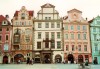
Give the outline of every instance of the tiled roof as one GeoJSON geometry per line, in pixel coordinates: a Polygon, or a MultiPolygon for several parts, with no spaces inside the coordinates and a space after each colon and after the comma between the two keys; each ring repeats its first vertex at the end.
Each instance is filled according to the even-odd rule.
{"type": "MultiPolygon", "coordinates": [[[[33,16],[33,13],[35,12],[31,11],[27,11],[29,12],[29,16],[33,16]]],[[[18,13],[21,11],[16,11],[14,15],[14,16],[18,16],[18,13]]]]}
{"type": "Polygon", "coordinates": [[[42,4],[41,8],[49,8],[53,7],[54,9],[55,6],[49,3],[47,3],[43,5],[42,4]]]}
{"type": "Polygon", "coordinates": [[[2,23],[2,21],[7,20],[3,15],[0,15],[0,23],[2,23]]]}
{"type": "Polygon", "coordinates": [[[67,11],[68,13],[71,12],[76,11],[82,13],[82,11],[78,10],[74,8],[74,9],[67,11]]]}
{"type": "Polygon", "coordinates": [[[8,21],[8,25],[11,25],[9,21],[2,15],[0,15],[0,26],[2,23],[2,21],[7,20],[8,21]]]}
{"type": "Polygon", "coordinates": [[[92,23],[94,19],[93,17],[93,19],[88,21],[88,23],[92,23]]]}

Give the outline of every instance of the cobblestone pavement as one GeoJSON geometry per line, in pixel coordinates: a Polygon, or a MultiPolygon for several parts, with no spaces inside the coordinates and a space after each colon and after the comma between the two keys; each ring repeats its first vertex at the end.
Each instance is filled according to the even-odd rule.
{"type": "MultiPolygon", "coordinates": [[[[0,69],[79,69],[78,66],[80,65],[76,64],[35,64],[31,65],[23,64],[0,64],[0,69]]],[[[91,69],[100,69],[100,65],[90,65],[91,67],[91,69]]]]}

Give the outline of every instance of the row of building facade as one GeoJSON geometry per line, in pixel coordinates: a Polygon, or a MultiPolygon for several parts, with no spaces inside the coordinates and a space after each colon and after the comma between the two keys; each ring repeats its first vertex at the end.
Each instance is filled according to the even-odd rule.
{"type": "Polygon", "coordinates": [[[22,62],[26,62],[27,60],[34,59],[34,62],[37,63],[59,63],[64,62],[68,63],[70,60],[70,63],[76,63],[85,62],[87,59],[89,63],[100,64],[100,46],[99,48],[100,42],[100,16],[98,16],[89,21],[88,22],[87,17],[85,20],[82,16],[82,11],[75,9],[73,9],[69,11],[67,11],[68,15],[67,15],[62,18],[59,16],[59,12],[56,10],[54,5],[47,3],[41,6],[41,10],[38,11],[37,16],[36,18],[34,15],[34,11],[32,10],[27,10],[24,5],[19,11],[16,11],[10,23],[8,14],[4,17],[5,16],[0,15],[0,63],[17,63],[19,59],[22,62]]]}

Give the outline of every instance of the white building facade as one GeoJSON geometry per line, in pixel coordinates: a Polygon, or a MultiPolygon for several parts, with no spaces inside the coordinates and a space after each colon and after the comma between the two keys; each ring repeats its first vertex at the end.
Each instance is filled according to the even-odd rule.
{"type": "Polygon", "coordinates": [[[59,13],[55,10],[55,6],[47,3],[48,4],[45,4],[41,6],[41,10],[37,13],[37,16],[35,20],[34,21],[34,35],[33,33],[34,37],[33,46],[35,47],[33,47],[34,49],[34,59],[35,63],[61,63],[63,60],[63,50],[62,35],[62,21],[60,17],[59,18],[59,13]]]}

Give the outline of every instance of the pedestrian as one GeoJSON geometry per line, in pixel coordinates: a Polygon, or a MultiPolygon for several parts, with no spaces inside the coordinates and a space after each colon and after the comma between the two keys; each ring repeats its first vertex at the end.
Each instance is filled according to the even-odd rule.
{"type": "Polygon", "coordinates": [[[20,58],[18,61],[18,64],[20,64],[20,58]]]}
{"type": "Polygon", "coordinates": [[[32,60],[31,58],[31,64],[35,63],[34,62],[33,58],[32,60]]]}

